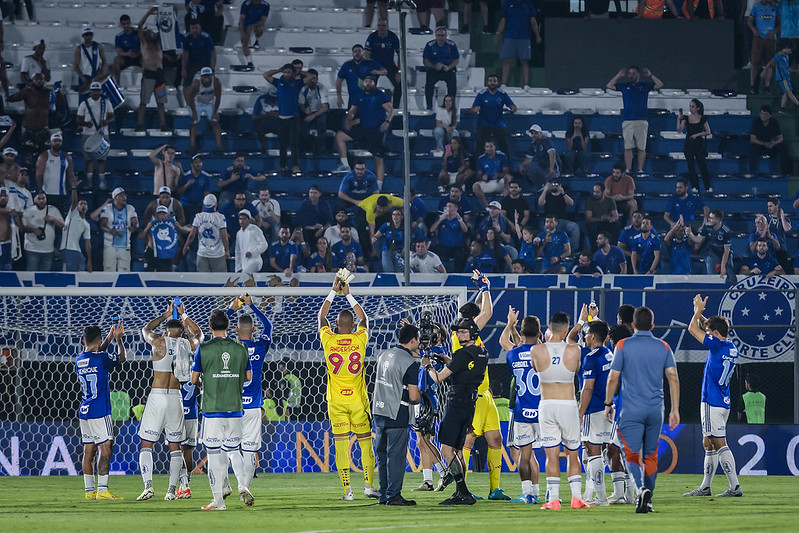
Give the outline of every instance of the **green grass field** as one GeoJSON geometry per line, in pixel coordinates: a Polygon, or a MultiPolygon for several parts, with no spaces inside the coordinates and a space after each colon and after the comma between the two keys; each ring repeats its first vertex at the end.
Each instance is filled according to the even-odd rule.
{"type": "MultiPolygon", "coordinates": [[[[168,502],[162,500],[167,481],[166,476],[155,476],[156,498],[146,502],[134,501],[142,489],[139,476],[115,476],[111,478],[111,490],[125,499],[121,501],[84,501],[82,477],[0,477],[0,531],[12,532],[123,531],[148,532],[161,531],[214,530],[226,533],[238,533],[257,529],[263,531],[287,531],[462,530],[467,527],[472,531],[487,533],[529,530],[534,527],[552,527],[562,531],[670,531],[796,531],[799,514],[799,479],[790,477],[742,477],[741,482],[744,493],[742,498],[683,498],[682,493],[695,487],[702,479],[695,475],[660,475],[653,503],[656,514],[636,515],[632,504],[583,510],[541,511],[538,507],[515,503],[481,501],[470,507],[444,507],[436,505],[453,491],[411,493],[421,481],[421,473],[406,474],[404,497],[417,499],[417,508],[379,507],[374,500],[363,499],[359,474],[353,474],[355,502],[339,501],[341,492],[337,474],[261,474],[253,483],[254,507],[248,508],[234,496],[228,499],[228,510],[224,512],[203,512],[198,509],[212,499],[205,475],[195,475],[192,481],[193,499],[168,502]]],[[[485,496],[488,491],[488,474],[469,474],[468,483],[475,493],[485,496]]],[[[508,494],[516,497],[520,487],[518,475],[509,473],[502,476],[502,485],[508,494]]],[[[726,479],[720,474],[714,481],[713,492],[718,493],[726,489],[726,479]]],[[[564,478],[561,485],[561,497],[569,497],[568,486],[564,478]]]]}

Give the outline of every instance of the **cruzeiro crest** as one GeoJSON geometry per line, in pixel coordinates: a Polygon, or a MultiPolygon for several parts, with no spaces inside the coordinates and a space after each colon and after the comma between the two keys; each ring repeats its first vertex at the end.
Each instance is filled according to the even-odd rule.
{"type": "Polygon", "coordinates": [[[788,326],[795,323],[795,285],[784,277],[776,276],[770,279],[760,276],[750,276],[737,283],[731,290],[723,295],[719,308],[719,315],[728,318],[732,327],[728,338],[737,346],[740,357],[757,361],[773,359],[793,352],[795,343],[795,331],[788,326]],[[737,328],[745,325],[761,325],[761,328],[737,328]]]}

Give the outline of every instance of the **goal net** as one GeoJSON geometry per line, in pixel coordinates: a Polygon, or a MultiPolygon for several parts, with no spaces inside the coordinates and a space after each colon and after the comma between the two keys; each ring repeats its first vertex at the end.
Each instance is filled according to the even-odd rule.
{"type": "MultiPolygon", "coordinates": [[[[326,380],[323,352],[317,333],[317,313],[329,289],[304,287],[239,287],[215,288],[170,286],[158,288],[68,288],[61,290],[34,288],[9,288],[0,297],[0,346],[4,355],[0,360],[0,475],[76,474],[80,472],[80,437],[77,412],[82,392],[74,368],[74,358],[82,351],[81,332],[86,325],[99,325],[106,335],[116,313],[124,323],[127,361],[111,373],[112,411],[116,432],[112,473],[138,473],[138,426],[136,405],[143,404],[150,389],[152,371],[150,346],[141,337],[141,327],[164,312],[172,297],[180,297],[188,314],[207,332],[208,317],[213,309],[226,309],[233,298],[246,290],[273,325],[273,342],[265,361],[262,376],[266,412],[258,471],[273,472],[329,471],[335,469],[325,398],[326,380]],[[285,410],[288,401],[296,404],[299,391],[299,406],[285,410]]],[[[366,358],[366,380],[371,394],[376,359],[381,351],[395,345],[402,318],[417,324],[423,312],[430,311],[434,320],[448,326],[457,319],[459,305],[467,301],[464,287],[355,288],[351,291],[365,310],[371,329],[366,358]]],[[[168,472],[168,455],[160,442],[155,449],[156,472],[168,472]]],[[[327,318],[333,325],[338,311],[350,307],[344,297],[337,297],[327,318]]],[[[361,467],[358,446],[352,447],[353,467],[361,467]]],[[[254,316],[254,339],[260,334],[261,324],[254,316]]],[[[203,450],[200,446],[194,457],[202,465],[203,450]]],[[[229,334],[235,335],[236,318],[232,319],[229,334]]]]}

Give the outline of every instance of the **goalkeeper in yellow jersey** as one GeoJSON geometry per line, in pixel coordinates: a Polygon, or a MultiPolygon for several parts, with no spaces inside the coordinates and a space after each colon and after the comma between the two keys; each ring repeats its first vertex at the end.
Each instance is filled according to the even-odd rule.
{"type": "Polygon", "coordinates": [[[318,317],[319,333],[324,352],[327,374],[327,387],[326,398],[335,447],[335,462],[344,491],[343,500],[354,500],[350,484],[349,439],[350,432],[355,433],[360,447],[365,484],[364,493],[365,497],[379,498],[379,491],[373,485],[375,459],[371,436],[371,415],[364,375],[364,358],[369,335],[368,320],[363,309],[350,293],[349,283],[354,276],[345,269],[341,269],[337,274],[330,293],[321,306],[318,317]],[[345,309],[339,312],[336,322],[338,333],[333,332],[326,317],[337,294],[343,294],[355,312],[345,309]],[[355,323],[355,315],[358,320],[357,329],[355,323]]]}
{"type": "MultiPolygon", "coordinates": [[[[501,471],[502,449],[502,438],[498,412],[490,389],[489,374],[487,370],[484,378],[477,391],[478,397],[475,406],[475,412],[472,424],[472,428],[466,436],[463,451],[464,462],[468,471],[469,458],[476,438],[484,436],[488,445],[487,458],[490,479],[489,500],[511,500],[510,496],[506,495],[499,485],[501,471]]],[[[472,319],[480,314],[482,307],[472,302],[463,305],[459,310],[462,318],[472,319]]],[[[452,334],[452,349],[454,353],[460,346],[457,336],[452,334]]],[[[438,490],[443,490],[448,480],[442,479],[438,490]]],[[[483,346],[483,341],[479,336],[476,342],[478,346],[483,346]]],[[[478,495],[475,499],[482,499],[478,495]]]]}

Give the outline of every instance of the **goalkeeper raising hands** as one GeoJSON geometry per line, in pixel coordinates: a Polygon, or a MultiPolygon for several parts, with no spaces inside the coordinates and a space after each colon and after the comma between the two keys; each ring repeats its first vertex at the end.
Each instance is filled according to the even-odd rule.
{"type": "Polygon", "coordinates": [[[365,484],[364,496],[378,498],[378,491],[372,487],[375,461],[371,436],[370,409],[364,375],[364,357],[369,334],[367,317],[362,307],[350,293],[349,283],[354,277],[344,268],[337,273],[329,294],[322,304],[318,315],[320,339],[324,350],[327,374],[327,388],[326,397],[335,446],[335,462],[344,491],[343,500],[354,500],[350,484],[350,470],[348,449],[350,432],[355,433],[361,450],[365,484]],[[344,309],[339,312],[336,322],[338,333],[333,332],[326,317],[337,294],[345,295],[354,312],[344,309]],[[355,328],[355,315],[359,322],[355,328]]]}

